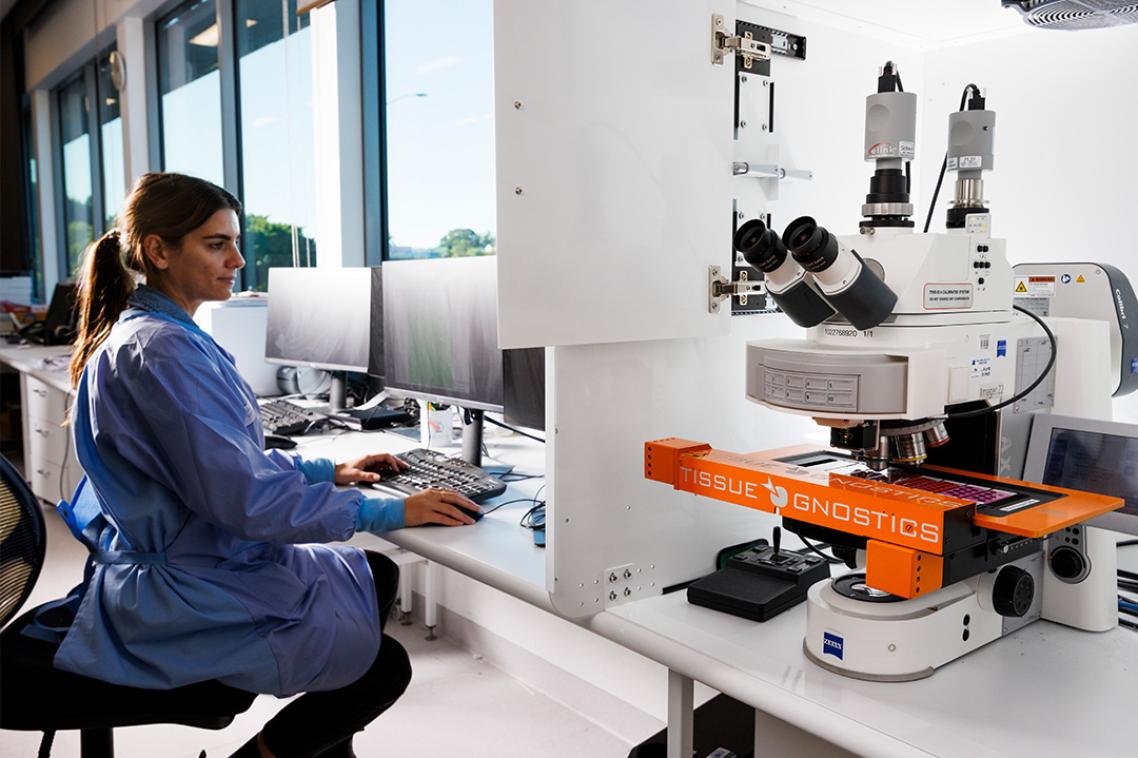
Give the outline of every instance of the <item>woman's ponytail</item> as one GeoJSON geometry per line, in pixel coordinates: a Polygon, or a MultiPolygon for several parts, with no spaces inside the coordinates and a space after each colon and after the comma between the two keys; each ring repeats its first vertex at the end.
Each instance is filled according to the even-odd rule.
{"type": "Polygon", "coordinates": [[[116,227],[87,247],[84,257],[77,292],[78,327],[75,347],[70,367],[70,378],[73,387],[77,387],[86,362],[107,337],[122,311],[126,308],[128,299],[135,289],[135,276],[124,263],[120,231],[116,227]]]}

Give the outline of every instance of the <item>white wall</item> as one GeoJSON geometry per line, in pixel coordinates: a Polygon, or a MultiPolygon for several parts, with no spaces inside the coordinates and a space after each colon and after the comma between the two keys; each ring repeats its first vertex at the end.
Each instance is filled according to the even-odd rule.
{"type": "MultiPolygon", "coordinates": [[[[995,166],[985,180],[985,195],[992,211],[992,234],[1008,240],[1008,254],[1012,264],[1033,261],[1090,261],[1116,265],[1138,285],[1138,241],[1133,224],[1138,197],[1138,25],[1069,33],[1037,30],[1029,34],[930,51],[921,96],[924,119],[919,205],[922,224],[946,142],[948,113],[957,109],[963,85],[972,81],[987,91],[987,107],[996,112],[995,166]]],[[[1138,395],[1114,400],[1115,419],[1138,423],[1138,395]]],[[[947,174],[931,230],[943,229],[944,212],[952,195],[953,174],[947,174]]]]}

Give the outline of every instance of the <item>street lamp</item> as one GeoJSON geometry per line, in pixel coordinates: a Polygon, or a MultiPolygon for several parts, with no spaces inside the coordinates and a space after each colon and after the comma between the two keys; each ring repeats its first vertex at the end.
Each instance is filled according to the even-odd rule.
{"type": "Polygon", "coordinates": [[[387,101],[386,104],[390,105],[400,100],[411,97],[420,98],[428,97],[428,93],[424,92],[415,92],[413,93],[405,93],[387,101]]]}

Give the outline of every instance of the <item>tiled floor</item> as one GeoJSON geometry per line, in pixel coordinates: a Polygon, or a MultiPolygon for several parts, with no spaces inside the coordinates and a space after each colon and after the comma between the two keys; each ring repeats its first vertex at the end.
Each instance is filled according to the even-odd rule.
{"type": "MultiPolygon", "coordinates": [[[[466,758],[504,758],[527,756],[614,758],[627,756],[630,745],[556,702],[526,686],[445,639],[427,642],[422,625],[404,627],[394,622],[387,629],[409,650],[415,677],[404,698],[355,739],[355,749],[360,758],[375,756],[439,756],[460,755],[466,758]]],[[[115,731],[117,758],[197,758],[203,749],[210,758],[223,758],[236,749],[282,706],[284,702],[263,695],[225,730],[213,732],[176,726],[137,727],[115,731]]],[[[80,577],[84,551],[57,518],[49,518],[48,559],[30,603],[38,603],[64,594],[80,577]]],[[[19,758],[35,756],[40,734],[0,731],[0,757],[19,758]]],[[[60,758],[79,757],[78,734],[59,733],[52,754],[60,758]]]]}

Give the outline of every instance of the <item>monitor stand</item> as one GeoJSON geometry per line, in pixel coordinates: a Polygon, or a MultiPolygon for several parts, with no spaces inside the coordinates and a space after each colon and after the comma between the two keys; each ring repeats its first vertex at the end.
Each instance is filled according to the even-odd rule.
{"type": "Polygon", "coordinates": [[[334,413],[344,410],[346,398],[346,376],[345,372],[339,371],[331,371],[331,385],[329,395],[329,401],[330,411],[334,413]]]}
{"type": "Polygon", "coordinates": [[[483,411],[464,409],[463,414],[462,459],[474,466],[481,467],[482,455],[483,427],[483,411]]]}

